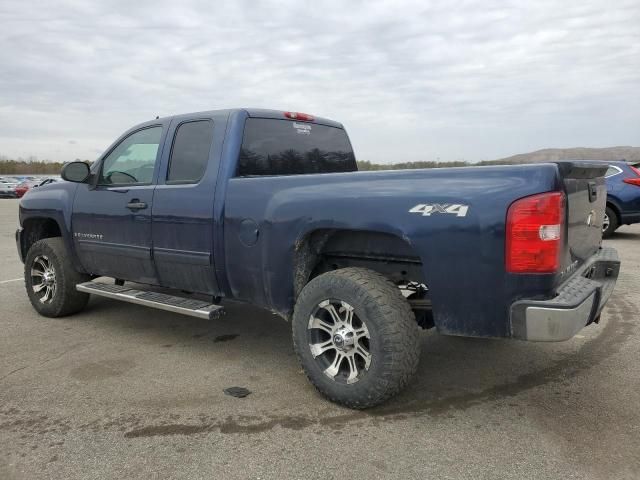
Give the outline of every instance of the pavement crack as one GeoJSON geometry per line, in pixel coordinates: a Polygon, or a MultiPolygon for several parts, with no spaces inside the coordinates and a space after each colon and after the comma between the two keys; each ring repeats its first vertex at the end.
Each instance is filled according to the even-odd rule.
{"type": "Polygon", "coordinates": [[[25,366],[15,369],[12,371],[1,377],[0,376],[0,381],[1,381],[16,373],[29,367],[28,365],[26,366],[25,366]]]}
{"type": "Polygon", "coordinates": [[[47,359],[37,364],[33,365],[28,365],[17,368],[1,377],[0,376],[0,381],[4,380],[10,376],[20,371],[24,370],[28,368],[39,367],[56,360],[62,357],[71,351],[82,345],[82,343],[78,343],[65,350],[61,353],[53,357],[47,359]]]}
{"type": "Polygon", "coordinates": [[[45,360],[37,365],[37,366],[41,366],[53,361],[60,359],[61,357],[83,345],[82,343],[77,343],[79,344],[75,344],[58,355],[45,360]]]}

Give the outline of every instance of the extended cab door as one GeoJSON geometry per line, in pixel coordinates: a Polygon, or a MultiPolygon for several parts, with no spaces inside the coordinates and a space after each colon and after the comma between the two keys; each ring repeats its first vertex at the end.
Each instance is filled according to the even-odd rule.
{"type": "Polygon", "coordinates": [[[219,295],[216,277],[213,251],[214,243],[214,199],[221,148],[224,137],[225,121],[205,116],[201,117],[177,117],[171,123],[165,144],[160,176],[154,197],[153,214],[153,255],[161,286],[214,295],[219,295]]]}
{"type": "Polygon", "coordinates": [[[80,261],[88,273],[107,276],[144,283],[158,283],[152,260],[151,216],[154,190],[163,135],[163,125],[151,125],[132,132],[124,138],[105,156],[95,172],[96,179],[91,185],[80,184],[74,200],[72,219],[73,237],[80,261]]]}

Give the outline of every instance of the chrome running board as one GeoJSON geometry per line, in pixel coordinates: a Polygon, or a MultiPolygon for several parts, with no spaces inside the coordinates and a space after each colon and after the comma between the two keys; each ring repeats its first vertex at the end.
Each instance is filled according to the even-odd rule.
{"type": "Polygon", "coordinates": [[[146,291],[129,288],[129,287],[90,281],[76,285],[76,289],[81,292],[159,309],[192,316],[203,319],[212,320],[217,318],[224,313],[224,307],[204,301],[176,296],[150,291],[146,291]]]}

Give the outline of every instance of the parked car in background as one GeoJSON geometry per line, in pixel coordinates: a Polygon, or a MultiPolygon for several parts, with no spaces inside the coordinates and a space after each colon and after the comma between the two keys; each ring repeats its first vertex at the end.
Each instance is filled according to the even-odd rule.
{"type": "Polygon", "coordinates": [[[607,199],[605,212],[602,224],[603,238],[609,238],[620,226],[640,223],[640,163],[630,163],[623,160],[619,161],[593,160],[568,160],[565,162],[574,163],[584,162],[591,164],[599,164],[608,166],[605,176],[605,180],[607,191],[607,199]]]}
{"type": "Polygon", "coordinates": [[[44,177],[22,176],[20,177],[0,177],[0,198],[21,198],[30,189],[39,187],[62,181],[61,177],[44,177]]]}
{"type": "Polygon", "coordinates": [[[15,179],[10,177],[4,177],[0,179],[0,198],[17,198],[17,195],[15,189],[18,185],[19,182],[15,179]]]}
{"type": "Polygon", "coordinates": [[[37,178],[32,176],[19,175],[15,175],[11,177],[14,180],[19,184],[28,181],[32,181],[37,180],[37,178]]]}
{"type": "Polygon", "coordinates": [[[609,166],[605,176],[605,180],[607,188],[607,199],[606,210],[603,225],[603,237],[607,238],[611,236],[619,226],[640,223],[640,173],[639,164],[632,164],[622,161],[616,162],[606,162],[609,166]]]}
{"type": "Polygon", "coordinates": [[[21,198],[28,190],[32,188],[37,187],[40,185],[40,181],[28,180],[18,184],[15,188],[15,193],[17,198],[21,198]]]}

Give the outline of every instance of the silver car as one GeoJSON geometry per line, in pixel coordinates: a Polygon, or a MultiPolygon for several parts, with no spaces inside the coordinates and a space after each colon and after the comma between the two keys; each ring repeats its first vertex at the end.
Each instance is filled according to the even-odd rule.
{"type": "Polygon", "coordinates": [[[17,194],[14,189],[17,187],[18,183],[15,179],[11,178],[0,178],[0,198],[17,198],[17,194]]]}

